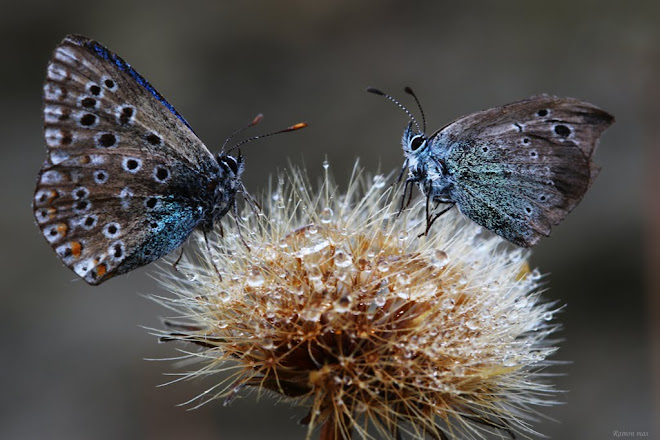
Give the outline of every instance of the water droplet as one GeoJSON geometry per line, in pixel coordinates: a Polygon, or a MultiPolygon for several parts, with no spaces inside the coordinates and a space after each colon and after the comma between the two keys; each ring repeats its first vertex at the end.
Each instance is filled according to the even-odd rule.
{"type": "Polygon", "coordinates": [[[477,321],[472,319],[468,319],[465,324],[468,329],[471,330],[475,330],[479,327],[477,321]]]}
{"type": "Polygon", "coordinates": [[[517,309],[521,309],[525,308],[528,304],[528,300],[527,297],[520,297],[514,301],[514,307],[517,309]]]}
{"type": "Polygon", "coordinates": [[[398,239],[401,241],[406,241],[409,236],[408,232],[404,230],[405,231],[401,231],[398,235],[398,239]]]}
{"type": "Polygon", "coordinates": [[[408,299],[410,299],[410,292],[406,290],[401,290],[403,291],[397,291],[396,294],[399,298],[407,300],[408,299]]]}
{"type": "Polygon", "coordinates": [[[446,266],[448,264],[449,260],[447,253],[441,250],[435,250],[431,258],[431,263],[434,267],[438,268],[442,268],[446,266]]]}
{"type": "Polygon", "coordinates": [[[264,277],[258,269],[254,268],[255,269],[251,269],[249,274],[246,280],[247,284],[252,287],[259,287],[263,285],[265,281],[264,277]]]}
{"type": "Polygon", "coordinates": [[[323,275],[319,267],[317,266],[313,266],[308,269],[307,274],[309,279],[313,281],[321,279],[323,275]]]}
{"type": "Polygon", "coordinates": [[[302,248],[294,254],[298,258],[302,258],[315,253],[321,252],[326,247],[330,246],[330,241],[326,240],[319,236],[319,237],[314,239],[310,239],[311,245],[302,248]]]}
{"type": "Polygon", "coordinates": [[[551,312],[547,312],[543,314],[543,319],[546,321],[551,321],[553,318],[553,313],[551,312]]]}
{"type": "Polygon", "coordinates": [[[304,288],[302,284],[298,285],[296,285],[291,289],[291,293],[297,296],[302,296],[304,293],[304,288]]]}
{"type": "Polygon", "coordinates": [[[324,160],[323,163],[323,168],[327,170],[330,166],[330,165],[328,161],[329,160],[324,160]]]}
{"type": "Polygon", "coordinates": [[[344,282],[345,281],[346,281],[349,276],[351,271],[341,268],[335,272],[335,275],[337,279],[344,282]]]}
{"type": "Polygon", "coordinates": [[[514,356],[508,354],[502,359],[503,366],[507,367],[511,367],[516,366],[517,362],[514,356]]]}
{"type": "Polygon", "coordinates": [[[305,320],[314,322],[318,322],[320,320],[321,316],[321,310],[315,307],[311,307],[306,309],[302,311],[301,317],[305,320]]]}
{"type": "Polygon", "coordinates": [[[274,192],[271,197],[273,201],[278,201],[280,198],[280,193],[278,192],[274,192]]]}
{"type": "Polygon", "coordinates": [[[538,281],[542,276],[539,270],[540,269],[535,268],[530,274],[530,279],[534,281],[538,281]]]}
{"type": "Polygon", "coordinates": [[[517,322],[519,318],[519,313],[517,310],[514,310],[510,311],[507,317],[507,320],[511,323],[513,324],[517,322]]]}
{"type": "Polygon", "coordinates": [[[399,286],[407,286],[409,285],[411,281],[411,277],[406,273],[398,273],[396,277],[396,284],[399,286]]]}
{"type": "Polygon", "coordinates": [[[319,216],[322,223],[327,224],[331,222],[333,218],[334,214],[333,210],[331,208],[327,207],[321,211],[320,216],[319,216]]]}
{"type": "Polygon", "coordinates": [[[509,255],[509,259],[512,263],[516,263],[524,260],[524,256],[521,250],[513,250],[509,255]]]}
{"type": "Polygon", "coordinates": [[[373,178],[373,187],[379,189],[384,187],[386,183],[386,178],[382,175],[375,175],[373,178]]]}
{"type": "Polygon", "coordinates": [[[543,360],[544,359],[544,355],[540,352],[531,352],[529,356],[529,360],[533,363],[539,362],[543,360]]]}
{"type": "Polygon", "coordinates": [[[348,295],[342,295],[335,303],[335,310],[339,312],[344,312],[350,310],[350,308],[352,301],[351,297],[348,295]]]}
{"type": "Polygon", "coordinates": [[[455,300],[452,298],[447,298],[443,300],[441,304],[441,307],[446,310],[452,310],[455,306],[455,300]]]}
{"type": "Polygon", "coordinates": [[[373,303],[378,307],[382,307],[385,305],[387,300],[385,295],[379,295],[375,297],[373,303]]]}
{"type": "Polygon", "coordinates": [[[274,343],[271,339],[262,339],[261,342],[262,348],[266,350],[271,350],[275,348],[276,347],[274,343]]]}
{"type": "Polygon", "coordinates": [[[262,257],[265,261],[270,262],[274,261],[277,257],[278,259],[278,254],[272,246],[268,245],[262,249],[262,257]]]}
{"type": "Polygon", "coordinates": [[[351,265],[352,264],[352,260],[350,256],[344,252],[340,250],[339,250],[335,252],[334,257],[334,262],[337,267],[347,267],[351,265]]]}
{"type": "Polygon", "coordinates": [[[380,272],[388,272],[390,268],[389,269],[389,265],[385,260],[381,261],[377,264],[377,270],[380,272]]]}

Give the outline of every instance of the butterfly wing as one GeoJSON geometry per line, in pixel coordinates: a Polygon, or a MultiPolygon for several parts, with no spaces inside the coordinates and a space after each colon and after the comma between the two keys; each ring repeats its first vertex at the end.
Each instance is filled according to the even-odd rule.
{"type": "Polygon", "coordinates": [[[576,99],[551,97],[544,95],[466,116],[443,128],[433,136],[433,146],[446,146],[446,164],[452,184],[451,196],[463,213],[478,223],[518,245],[526,247],[536,244],[541,236],[548,236],[552,226],[557,225],[581,200],[598,170],[591,159],[601,133],[615,120],[612,116],[592,105],[576,99]]]}
{"type": "Polygon", "coordinates": [[[34,214],[42,233],[65,264],[90,284],[99,284],[109,278],[153,261],[179,246],[212,208],[213,192],[221,173],[213,156],[193,132],[187,123],[159,93],[127,63],[96,42],[79,36],[68,36],[56,49],[48,66],[44,92],[44,129],[48,156],[40,171],[34,198],[34,214]]]}

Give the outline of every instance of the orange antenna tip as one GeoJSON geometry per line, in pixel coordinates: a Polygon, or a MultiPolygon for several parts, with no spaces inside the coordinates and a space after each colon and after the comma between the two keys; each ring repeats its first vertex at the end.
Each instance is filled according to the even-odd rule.
{"type": "Polygon", "coordinates": [[[256,115],[251,124],[249,125],[252,126],[253,126],[259,123],[263,120],[264,117],[263,114],[259,113],[261,114],[256,115]]]}

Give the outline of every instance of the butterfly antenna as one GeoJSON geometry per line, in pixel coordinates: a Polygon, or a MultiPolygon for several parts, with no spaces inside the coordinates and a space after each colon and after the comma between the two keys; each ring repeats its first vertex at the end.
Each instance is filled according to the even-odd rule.
{"type": "Polygon", "coordinates": [[[304,128],[308,126],[308,124],[304,122],[300,122],[284,129],[269,133],[255,136],[244,140],[232,146],[227,152],[228,153],[233,150],[246,143],[251,142],[257,139],[260,139],[283,133],[294,131],[304,128]]]}
{"type": "Polygon", "coordinates": [[[424,131],[421,130],[419,125],[416,119],[409,110],[393,97],[385,93],[378,89],[371,87],[367,87],[366,91],[374,94],[382,96],[388,99],[398,106],[402,110],[404,111],[417,127],[418,131],[423,133],[424,131]]]}
{"type": "Polygon", "coordinates": [[[406,86],[404,89],[405,92],[413,97],[416,102],[421,114],[423,125],[423,133],[426,133],[426,124],[425,115],[422,107],[420,101],[417,96],[413,91],[411,87],[406,86]]]}
{"type": "Polygon", "coordinates": [[[222,147],[221,151],[224,151],[227,144],[236,136],[249,128],[258,124],[263,118],[263,114],[258,114],[258,115],[254,117],[251,123],[246,126],[241,128],[237,130],[228,137],[223,144],[222,147]]]}

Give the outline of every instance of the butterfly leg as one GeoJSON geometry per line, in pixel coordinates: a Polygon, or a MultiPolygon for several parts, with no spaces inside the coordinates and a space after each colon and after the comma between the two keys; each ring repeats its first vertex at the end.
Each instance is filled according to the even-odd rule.
{"type": "Polygon", "coordinates": [[[212,264],[219,279],[219,281],[222,281],[222,277],[219,270],[213,257],[213,253],[211,249],[207,234],[207,231],[205,226],[203,226],[202,229],[204,239],[207,251],[209,256],[210,256],[212,264]]]}
{"type": "Polygon", "coordinates": [[[426,236],[427,235],[430,228],[430,219],[431,215],[430,212],[431,192],[430,194],[431,187],[431,183],[429,182],[428,184],[425,192],[427,195],[425,207],[425,217],[427,225],[426,228],[425,232],[418,235],[418,239],[422,236],[426,236]]]}
{"type": "Polygon", "coordinates": [[[441,211],[433,216],[430,220],[427,217],[427,225],[425,233],[420,235],[427,235],[429,230],[430,230],[431,225],[442,215],[454,207],[455,203],[456,202],[450,202],[448,207],[445,208],[441,211]]]}
{"type": "Polygon", "coordinates": [[[396,180],[392,185],[393,186],[401,182],[403,175],[405,171],[408,167],[408,160],[406,159],[396,180]]]}
{"type": "Polygon", "coordinates": [[[244,198],[248,203],[253,211],[254,212],[258,214],[258,213],[262,211],[261,207],[260,206],[256,200],[245,190],[245,187],[242,187],[241,192],[244,198]]]}
{"type": "Polygon", "coordinates": [[[404,187],[400,208],[397,214],[397,218],[400,216],[401,212],[409,206],[411,202],[413,189],[411,185],[411,184],[415,181],[411,179],[407,179],[404,187]],[[408,200],[406,204],[406,194],[407,194],[408,200]]]}
{"type": "Polygon", "coordinates": [[[178,271],[178,264],[179,264],[184,252],[184,245],[181,246],[181,251],[178,257],[172,265],[172,267],[177,273],[178,271]]]}
{"type": "Polygon", "coordinates": [[[451,200],[443,198],[437,198],[432,196],[431,189],[432,183],[428,182],[425,193],[427,194],[426,204],[425,208],[426,226],[425,232],[418,235],[418,238],[427,235],[433,223],[442,215],[448,211],[453,208],[456,203],[451,200]],[[446,203],[450,205],[444,209],[436,214],[432,215],[430,206],[432,197],[436,203],[434,210],[441,203],[446,203]]]}

